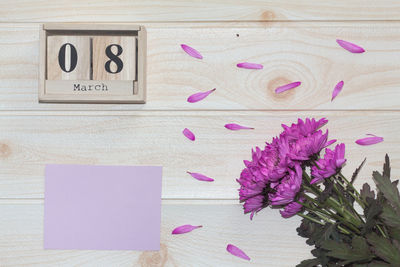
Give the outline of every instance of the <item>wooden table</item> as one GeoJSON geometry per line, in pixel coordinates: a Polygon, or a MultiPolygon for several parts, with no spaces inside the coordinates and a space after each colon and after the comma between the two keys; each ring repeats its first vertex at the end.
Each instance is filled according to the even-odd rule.
{"type": "Polygon", "coordinates": [[[357,188],[370,179],[372,169],[380,169],[386,152],[391,156],[394,176],[400,175],[400,115],[400,2],[393,0],[327,0],[323,1],[259,0],[196,1],[76,0],[1,0],[0,6],[0,266],[288,266],[292,266],[309,256],[311,248],[295,233],[300,219],[281,219],[277,210],[263,210],[251,221],[243,213],[238,200],[236,179],[243,167],[242,160],[250,158],[250,149],[256,145],[261,146],[280,132],[280,123],[292,123],[299,117],[328,117],[330,135],[346,143],[348,162],[344,172],[349,175],[366,156],[367,163],[356,183],[357,188]],[[69,251],[43,250],[43,218],[44,166],[49,163],[148,165],[164,165],[161,248],[159,252],[106,251],[69,251]],[[148,31],[148,101],[147,105],[39,104],[37,100],[39,37],[39,25],[44,22],[130,22],[145,25],[148,31]],[[368,147],[357,146],[354,141],[368,132],[385,137],[384,143],[368,147]],[[351,54],[335,44],[338,37],[361,45],[368,51],[363,54],[351,54]],[[203,228],[186,235],[172,236],[171,229],[185,223],[202,224],[203,228]],[[193,93],[216,87],[216,91],[201,103],[189,104],[185,99],[193,93]],[[224,250],[229,242],[243,249],[252,258],[250,262],[234,257],[224,250]],[[302,87],[277,95],[273,92],[275,87],[296,80],[303,81],[302,87]],[[180,49],[181,42],[200,50],[204,57],[202,61],[191,58],[180,49]],[[216,179],[214,183],[203,183],[189,177],[185,171],[201,172],[216,179]],[[256,62],[265,65],[263,70],[236,69],[236,63],[244,61],[256,62]],[[255,127],[252,131],[228,131],[222,126],[232,122],[255,127]],[[340,79],[345,81],[344,89],[334,101],[330,101],[333,88],[340,79]],[[187,140],[181,133],[185,126],[195,132],[197,139],[194,143],[187,140]]]}

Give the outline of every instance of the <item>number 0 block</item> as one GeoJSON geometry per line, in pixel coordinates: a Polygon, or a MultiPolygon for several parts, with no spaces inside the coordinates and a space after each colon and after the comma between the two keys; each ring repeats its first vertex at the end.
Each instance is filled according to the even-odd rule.
{"type": "Polygon", "coordinates": [[[48,36],[47,41],[47,80],[90,80],[90,66],[91,62],[90,55],[90,38],[85,36],[48,36]]]}
{"type": "Polygon", "coordinates": [[[132,36],[95,36],[93,39],[93,80],[136,80],[136,37],[132,36]]]}

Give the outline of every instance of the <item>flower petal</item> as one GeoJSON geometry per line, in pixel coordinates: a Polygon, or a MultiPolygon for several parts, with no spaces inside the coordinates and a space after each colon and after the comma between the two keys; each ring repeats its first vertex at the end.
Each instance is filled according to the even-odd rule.
{"type": "Polygon", "coordinates": [[[373,136],[372,137],[368,137],[356,140],[355,142],[359,145],[365,146],[370,145],[376,144],[384,141],[383,137],[373,136]]]}
{"type": "Polygon", "coordinates": [[[205,92],[202,92],[196,93],[188,97],[187,102],[192,103],[194,103],[202,100],[208,96],[210,94],[216,90],[216,88],[213,89],[205,92]]]}
{"type": "Polygon", "coordinates": [[[246,260],[250,260],[250,259],[242,250],[235,246],[231,244],[228,244],[226,250],[233,255],[241,258],[246,260]]]}
{"type": "Polygon", "coordinates": [[[186,224],[188,225],[183,225],[175,228],[172,232],[172,234],[182,234],[190,232],[198,228],[201,228],[202,226],[203,225],[196,226],[192,226],[194,225],[186,224]]]}
{"type": "Polygon", "coordinates": [[[195,141],[195,136],[189,129],[185,128],[182,133],[183,133],[183,135],[187,137],[189,140],[194,141],[195,141]]]}
{"type": "Polygon", "coordinates": [[[332,102],[341,91],[343,87],[344,83],[344,81],[340,81],[335,87],[333,91],[331,100],[332,102]]]}
{"type": "Polygon", "coordinates": [[[324,148],[329,146],[337,141],[336,139],[332,139],[332,140],[327,141],[324,147],[324,148]]]}
{"type": "Polygon", "coordinates": [[[189,55],[195,58],[202,59],[203,59],[203,56],[195,49],[185,44],[181,44],[181,48],[189,55]]]}
{"type": "Polygon", "coordinates": [[[250,129],[255,129],[251,127],[242,126],[238,124],[232,123],[230,124],[225,124],[225,126],[223,126],[227,129],[232,130],[250,129]]]}
{"type": "Polygon", "coordinates": [[[187,173],[191,175],[194,178],[201,181],[204,181],[211,182],[215,180],[211,178],[199,173],[195,173],[191,172],[188,171],[187,173]]]}
{"type": "Polygon", "coordinates": [[[255,212],[254,210],[253,212],[251,212],[250,216],[250,220],[254,220],[253,219],[255,212]]]}
{"type": "Polygon", "coordinates": [[[250,69],[263,69],[263,65],[261,64],[253,63],[245,62],[241,62],[243,63],[239,63],[238,62],[237,67],[241,68],[250,69]]]}
{"type": "Polygon", "coordinates": [[[277,93],[278,94],[286,91],[297,87],[301,85],[301,82],[299,81],[291,83],[290,83],[279,87],[275,89],[275,93],[277,93]]]}
{"type": "Polygon", "coordinates": [[[357,45],[343,40],[337,39],[336,42],[343,48],[352,53],[363,53],[366,51],[363,48],[357,45]]]}

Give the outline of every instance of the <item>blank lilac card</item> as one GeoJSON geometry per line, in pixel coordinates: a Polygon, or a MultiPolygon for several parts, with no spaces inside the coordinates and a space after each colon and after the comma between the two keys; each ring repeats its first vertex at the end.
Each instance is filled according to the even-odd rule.
{"type": "Polygon", "coordinates": [[[97,166],[75,165],[47,165],[45,169],[45,194],[44,217],[44,249],[74,249],[97,250],[160,250],[161,199],[161,191],[162,167],[148,166],[97,166]]]}

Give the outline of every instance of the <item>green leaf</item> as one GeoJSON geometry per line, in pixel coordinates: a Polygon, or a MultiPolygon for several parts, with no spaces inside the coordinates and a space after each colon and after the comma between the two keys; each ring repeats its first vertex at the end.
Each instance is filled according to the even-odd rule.
{"type": "Polygon", "coordinates": [[[377,186],[380,192],[381,193],[382,193],[384,197],[395,209],[400,210],[400,196],[398,188],[393,184],[391,182],[388,176],[382,176],[379,172],[375,171],[373,173],[373,179],[377,186]]]}
{"type": "MultiPolygon", "coordinates": [[[[315,248],[311,250],[311,254],[316,258],[314,259],[305,261],[299,264],[305,264],[297,266],[337,266],[338,261],[328,256],[327,255],[328,251],[321,248],[321,244],[328,240],[334,240],[340,243],[350,243],[351,239],[346,235],[340,233],[336,226],[332,224],[329,224],[322,226],[311,221],[307,219],[303,219],[301,225],[297,229],[299,236],[307,238],[306,243],[310,245],[315,245],[315,248]],[[313,261],[317,264],[312,265],[313,261]]],[[[308,216],[314,217],[313,213],[309,213],[308,216]]]]}
{"type": "Polygon", "coordinates": [[[327,254],[327,251],[320,248],[321,247],[314,248],[316,249],[311,250],[311,254],[319,260],[320,264],[320,265],[325,266],[329,266],[329,262],[331,261],[331,257],[330,259],[326,254],[327,254]]]}
{"type": "Polygon", "coordinates": [[[365,256],[366,253],[370,253],[368,244],[364,237],[356,236],[352,239],[352,243],[353,251],[356,251],[360,253],[361,254],[362,252],[365,256]]]}
{"type": "Polygon", "coordinates": [[[368,183],[364,183],[362,189],[360,191],[360,195],[362,199],[362,200],[366,202],[368,197],[369,198],[373,199],[375,198],[375,194],[373,190],[372,191],[368,183]]]}
{"type": "Polygon", "coordinates": [[[390,179],[390,175],[391,171],[390,162],[388,154],[386,154],[385,157],[385,162],[383,166],[383,176],[385,176],[390,179]]]}
{"type": "Polygon", "coordinates": [[[380,216],[386,224],[392,227],[394,227],[398,229],[400,229],[400,213],[399,211],[394,209],[392,206],[387,203],[384,203],[382,209],[383,207],[382,212],[380,216]]]}
{"type": "MultiPolygon", "coordinates": [[[[323,226],[320,225],[310,221],[307,219],[303,219],[301,225],[297,229],[298,235],[307,238],[306,243],[309,245],[314,245],[319,246],[321,242],[322,242],[331,238],[336,239],[338,239],[338,235],[337,233],[336,226],[332,224],[327,224],[323,226]]],[[[313,215],[309,213],[309,216],[313,217],[313,215]]]]}
{"type": "Polygon", "coordinates": [[[316,258],[312,259],[304,260],[299,264],[295,266],[297,267],[311,267],[318,266],[320,263],[320,261],[316,258]]]}
{"type": "Polygon", "coordinates": [[[341,243],[343,244],[333,241],[327,241],[323,246],[324,249],[329,250],[328,255],[335,258],[340,259],[346,260],[353,259],[353,254],[351,253],[351,249],[349,245],[345,244],[341,243]]]}
{"type": "Polygon", "coordinates": [[[382,261],[372,261],[369,265],[368,263],[368,267],[391,267],[392,265],[385,263],[382,261]]]}
{"type": "Polygon", "coordinates": [[[375,199],[369,198],[368,197],[367,202],[368,204],[364,211],[364,213],[366,220],[365,224],[363,226],[362,230],[362,234],[365,234],[369,232],[376,226],[378,217],[381,214],[382,210],[382,203],[375,199]]]}
{"type": "Polygon", "coordinates": [[[327,255],[341,260],[345,260],[344,264],[355,262],[361,263],[370,261],[373,257],[369,249],[369,247],[366,241],[363,237],[358,236],[354,236],[352,240],[351,246],[348,244],[342,242],[338,242],[331,240],[326,241],[322,244],[322,248],[329,251],[327,255]]]}
{"type": "Polygon", "coordinates": [[[389,227],[388,225],[389,236],[390,236],[392,240],[396,240],[396,241],[400,242],[400,228],[389,227]]]}
{"type": "Polygon", "coordinates": [[[307,219],[303,218],[301,223],[299,227],[296,229],[298,233],[298,235],[302,237],[307,238],[306,243],[311,246],[315,244],[315,240],[314,240],[313,236],[317,228],[316,224],[312,222],[307,219]]]}
{"type": "Polygon", "coordinates": [[[320,237],[317,241],[316,244],[319,245],[326,240],[329,240],[336,227],[335,225],[331,224],[327,224],[321,232],[320,237]]]}
{"type": "Polygon", "coordinates": [[[367,235],[367,242],[373,246],[373,250],[377,256],[381,258],[385,261],[395,266],[400,266],[400,250],[395,247],[390,241],[390,240],[383,237],[377,235],[377,234],[373,232],[367,235]]]}
{"type": "Polygon", "coordinates": [[[351,178],[351,179],[350,183],[353,184],[355,180],[356,179],[358,174],[365,163],[366,162],[366,158],[364,158],[364,159],[357,169],[354,172],[351,178]]]}
{"type": "Polygon", "coordinates": [[[321,203],[323,204],[332,194],[333,190],[333,186],[334,186],[333,182],[329,179],[325,179],[324,183],[324,189],[320,195],[318,196],[317,200],[321,203]]]}

